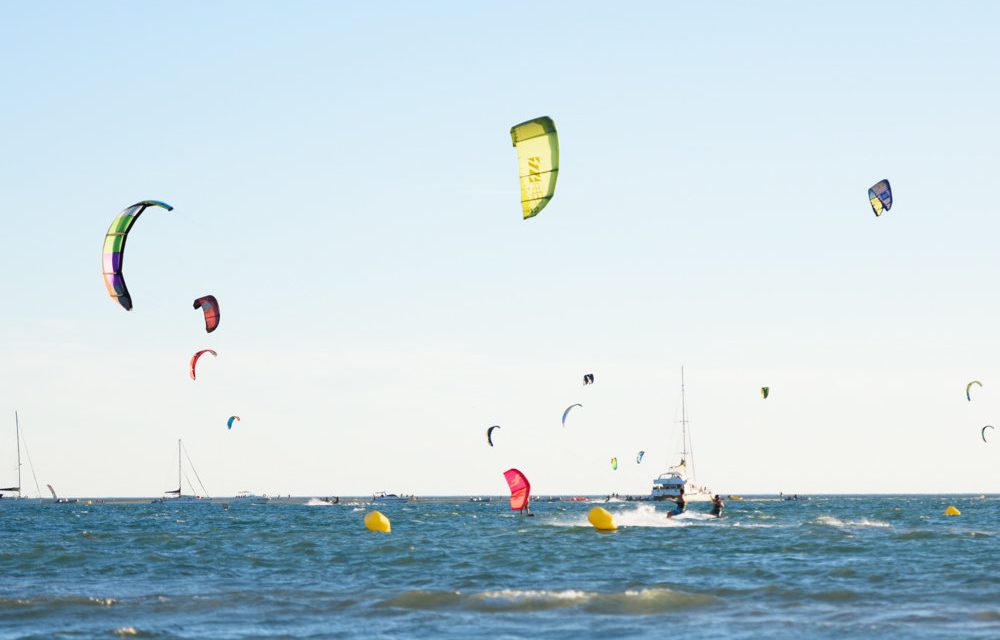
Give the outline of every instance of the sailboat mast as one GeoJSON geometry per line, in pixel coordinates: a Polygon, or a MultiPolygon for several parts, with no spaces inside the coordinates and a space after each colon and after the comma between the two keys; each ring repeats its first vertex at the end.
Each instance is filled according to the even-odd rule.
{"type": "Polygon", "coordinates": [[[687,434],[687,402],[684,396],[684,367],[681,367],[681,458],[686,466],[688,462],[688,452],[687,447],[688,443],[687,434]]]}
{"type": "Polygon", "coordinates": [[[685,464],[687,461],[688,454],[687,445],[688,445],[686,411],[685,388],[684,369],[682,365],[681,372],[682,409],[682,418],[681,422],[682,426],[682,454],[685,464]]]}
{"type": "Polygon", "coordinates": [[[178,497],[180,497],[182,493],[182,486],[181,455],[181,439],[178,439],[178,497]]]}
{"type": "Polygon", "coordinates": [[[682,365],[681,372],[682,410],[682,435],[683,439],[682,448],[682,454],[686,470],[690,469],[690,477],[693,481],[696,477],[696,472],[690,438],[687,428],[688,422],[686,415],[686,392],[684,370],[682,365]]]}
{"type": "Polygon", "coordinates": [[[21,467],[22,465],[20,455],[19,425],[18,414],[15,410],[16,437],[17,449],[17,468],[18,482],[17,486],[18,498],[21,499],[21,467]]]}

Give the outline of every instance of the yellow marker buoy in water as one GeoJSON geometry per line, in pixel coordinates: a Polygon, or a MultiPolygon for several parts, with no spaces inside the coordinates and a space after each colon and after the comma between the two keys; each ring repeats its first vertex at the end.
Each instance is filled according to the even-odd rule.
{"type": "Polygon", "coordinates": [[[944,515],[953,516],[958,516],[961,512],[954,506],[950,505],[944,510],[944,515]]]}
{"type": "Polygon", "coordinates": [[[593,507],[588,514],[588,520],[594,527],[600,531],[613,531],[618,529],[614,521],[612,515],[606,510],[600,507],[593,507]]]}
{"type": "Polygon", "coordinates": [[[389,519],[380,512],[378,511],[372,511],[365,515],[364,522],[366,528],[372,531],[385,532],[391,532],[391,525],[389,519]]]}

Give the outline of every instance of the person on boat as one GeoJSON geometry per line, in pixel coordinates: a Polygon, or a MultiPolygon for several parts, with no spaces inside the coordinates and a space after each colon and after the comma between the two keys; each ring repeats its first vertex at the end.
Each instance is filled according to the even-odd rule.
{"type": "Polygon", "coordinates": [[[667,517],[670,518],[685,512],[686,508],[686,501],[684,497],[684,490],[682,486],[679,491],[679,494],[675,500],[677,506],[672,511],[668,512],[667,517]]]}
{"type": "Polygon", "coordinates": [[[710,514],[718,518],[721,518],[722,512],[724,507],[724,503],[720,496],[717,493],[712,500],[712,506],[710,514]]]}

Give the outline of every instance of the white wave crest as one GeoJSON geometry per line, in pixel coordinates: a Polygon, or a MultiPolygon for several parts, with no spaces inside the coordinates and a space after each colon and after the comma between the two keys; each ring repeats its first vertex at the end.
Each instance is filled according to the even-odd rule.
{"type": "Polygon", "coordinates": [[[851,520],[841,520],[833,516],[819,516],[814,523],[841,528],[854,528],[863,527],[886,528],[892,527],[889,523],[875,520],[870,520],[866,518],[862,518],[851,520]]]}

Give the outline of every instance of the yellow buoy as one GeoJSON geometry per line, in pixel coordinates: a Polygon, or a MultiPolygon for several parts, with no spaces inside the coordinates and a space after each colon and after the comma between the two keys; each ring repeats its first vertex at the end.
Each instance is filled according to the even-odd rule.
{"type": "Polygon", "coordinates": [[[372,511],[365,515],[364,522],[366,528],[372,531],[385,532],[391,532],[391,525],[389,519],[379,511],[372,511]]]}
{"type": "Polygon", "coordinates": [[[949,506],[944,510],[944,515],[953,516],[958,516],[961,512],[954,506],[949,506]]]}
{"type": "Polygon", "coordinates": [[[614,521],[612,515],[606,510],[600,507],[593,507],[588,514],[588,521],[597,529],[601,531],[613,531],[618,529],[614,521]]]}

